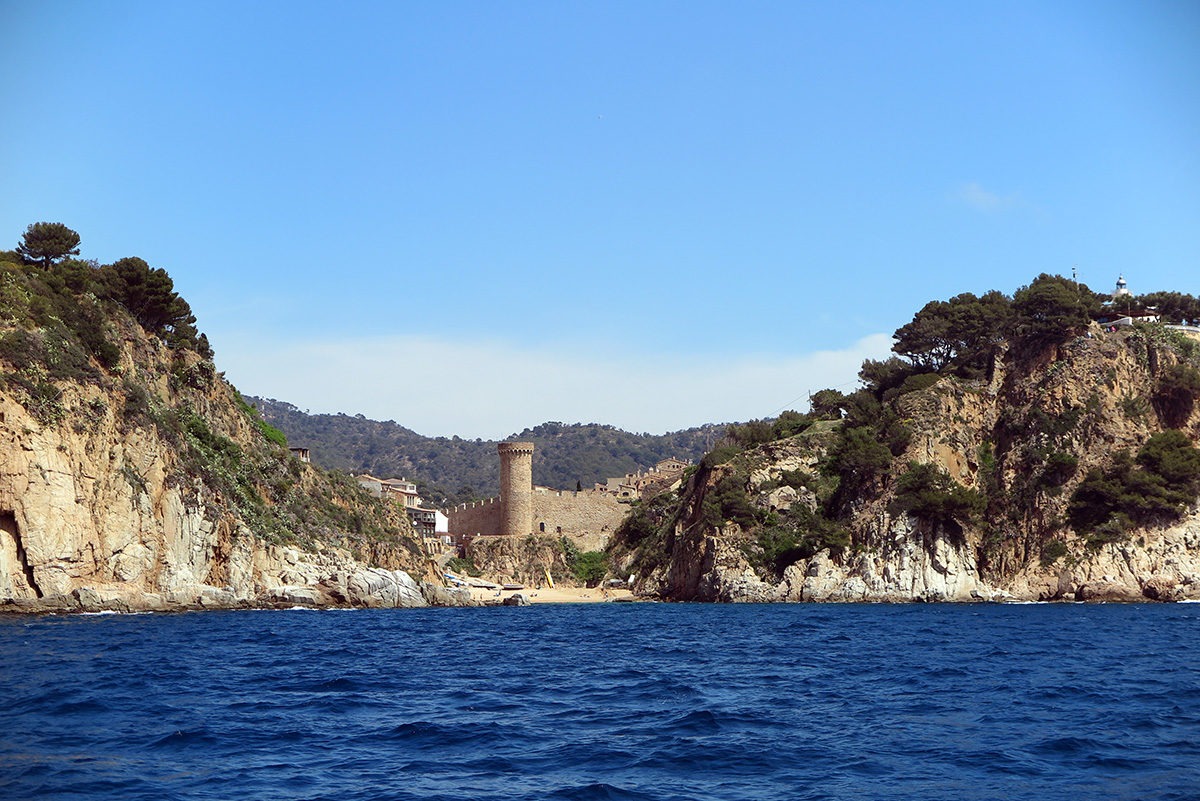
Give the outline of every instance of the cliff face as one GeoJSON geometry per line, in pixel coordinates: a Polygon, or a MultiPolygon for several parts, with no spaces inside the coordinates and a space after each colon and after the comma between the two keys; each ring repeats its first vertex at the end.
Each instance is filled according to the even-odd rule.
{"type": "Polygon", "coordinates": [[[5,264],[0,276],[0,555],[0,609],[35,611],[49,609],[158,609],[302,603],[377,606],[406,606],[459,600],[415,579],[426,579],[427,563],[405,514],[367,496],[353,482],[300,462],[218,373],[202,352],[165,343],[117,305],[41,283],[33,269],[5,264]],[[50,295],[60,311],[93,313],[93,331],[106,350],[92,346],[38,306],[39,295],[50,295]]]}
{"type": "Polygon", "coordinates": [[[621,529],[612,555],[619,568],[639,573],[638,588],[644,594],[680,600],[772,601],[1052,600],[1175,600],[1200,598],[1200,513],[1193,486],[1189,501],[1156,516],[1113,514],[1101,524],[1085,527],[1081,487],[1120,484],[1115,465],[1148,462],[1143,452],[1155,434],[1181,432],[1190,445],[1179,452],[1193,463],[1200,432],[1200,412],[1187,402],[1169,407],[1164,378],[1195,357],[1195,350],[1157,328],[1111,332],[1094,325],[1086,334],[1039,353],[999,353],[985,379],[930,375],[880,395],[886,400],[872,414],[894,417],[903,430],[872,472],[847,455],[851,419],[824,421],[800,434],[705,461],[677,499],[664,500],[621,529]],[[915,476],[932,477],[914,490],[915,476]]]}
{"type": "Polygon", "coordinates": [[[468,556],[483,575],[502,583],[515,582],[532,587],[541,586],[546,580],[547,571],[556,582],[572,586],[576,583],[570,571],[567,554],[559,539],[543,536],[529,535],[527,536],[481,537],[473,539],[467,551],[468,556]]]}

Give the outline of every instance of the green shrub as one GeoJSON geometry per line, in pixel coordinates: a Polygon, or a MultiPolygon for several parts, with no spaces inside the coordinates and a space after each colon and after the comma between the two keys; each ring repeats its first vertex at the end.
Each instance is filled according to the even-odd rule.
{"type": "Polygon", "coordinates": [[[446,562],[446,569],[452,573],[474,577],[480,577],[482,573],[472,560],[459,557],[455,557],[446,562]]]}
{"type": "Polygon", "coordinates": [[[891,514],[907,513],[924,521],[945,526],[959,532],[962,524],[972,521],[984,509],[984,500],[978,493],[953,481],[945,471],[935,465],[910,462],[908,469],[898,480],[896,493],[888,508],[891,514]]]}
{"type": "Polygon", "coordinates": [[[1043,489],[1049,489],[1061,487],[1075,474],[1078,466],[1078,458],[1070,453],[1056,451],[1048,454],[1045,458],[1045,463],[1038,480],[1039,487],[1043,489]]]}
{"type": "Polygon", "coordinates": [[[993,443],[985,441],[977,448],[977,453],[979,466],[978,471],[978,482],[981,486],[984,493],[990,503],[995,500],[1000,500],[1001,477],[993,443]]]}
{"type": "Polygon", "coordinates": [[[578,581],[586,586],[591,587],[595,586],[604,578],[608,571],[607,557],[603,552],[595,551],[581,552],[570,566],[573,573],[578,581]]]}
{"type": "Polygon", "coordinates": [[[1165,369],[1159,378],[1153,397],[1153,403],[1160,417],[1165,425],[1172,428],[1183,426],[1192,415],[1196,399],[1200,394],[1200,371],[1188,364],[1176,364],[1165,369]]]}
{"type": "Polygon", "coordinates": [[[144,385],[136,381],[126,380],[123,385],[124,403],[122,409],[122,415],[125,422],[130,428],[138,428],[147,426],[155,422],[151,401],[151,395],[144,385]]]}
{"type": "Polygon", "coordinates": [[[941,376],[936,373],[923,373],[907,377],[899,388],[898,395],[925,390],[933,386],[939,382],[941,376]]]}
{"type": "Polygon", "coordinates": [[[713,528],[722,526],[727,521],[736,522],[741,528],[748,528],[754,525],[756,521],[755,512],[745,488],[745,481],[736,475],[732,474],[723,477],[711,488],[706,492],[702,502],[702,518],[704,523],[713,528]]]}
{"type": "Polygon", "coordinates": [[[86,352],[96,359],[99,364],[107,370],[111,370],[119,364],[120,352],[116,345],[110,340],[106,328],[105,315],[97,303],[93,301],[79,300],[64,318],[66,322],[86,352]]]}
{"type": "Polygon", "coordinates": [[[62,421],[66,415],[66,409],[62,402],[62,391],[46,379],[44,370],[36,368],[27,369],[19,373],[0,376],[0,385],[12,392],[32,416],[43,425],[52,425],[62,421]]]}
{"type": "Polygon", "coordinates": [[[1108,470],[1092,469],[1077,488],[1068,507],[1069,520],[1077,532],[1094,532],[1116,518],[1122,520],[1122,531],[1131,524],[1145,524],[1178,519],[1186,506],[1194,502],[1200,490],[1200,452],[1181,431],[1168,430],[1154,434],[1140,449],[1136,459],[1127,452],[1119,452],[1108,470]]]}
{"type": "Polygon", "coordinates": [[[744,450],[738,445],[732,442],[729,442],[718,445],[701,459],[700,466],[709,469],[727,463],[744,450]]]}
{"type": "Polygon", "coordinates": [[[811,548],[805,547],[801,533],[793,528],[781,526],[768,526],[757,531],[755,542],[759,550],[758,555],[751,551],[747,555],[753,565],[769,568],[775,575],[779,575],[790,565],[801,559],[811,556],[811,548]]]}
{"type": "Polygon", "coordinates": [[[795,470],[785,470],[781,471],[780,482],[780,486],[787,486],[796,489],[811,489],[811,484],[815,483],[814,477],[809,471],[801,469],[795,470]]]}
{"type": "Polygon", "coordinates": [[[287,447],[287,438],[283,432],[266,421],[257,408],[249,404],[240,393],[234,392],[235,404],[251,419],[258,430],[268,441],[285,448],[287,447]]]}
{"type": "Polygon", "coordinates": [[[726,429],[726,438],[744,450],[774,441],[776,436],[773,424],[764,420],[758,420],[739,425],[731,425],[726,429]]]}
{"type": "Polygon", "coordinates": [[[1181,502],[1190,502],[1200,488],[1200,450],[1193,446],[1189,438],[1179,430],[1168,430],[1152,435],[1139,451],[1136,460],[1139,465],[1165,481],[1169,489],[1178,493],[1181,502]]]}
{"type": "Polygon", "coordinates": [[[277,445],[285,448],[289,445],[285,434],[280,430],[260,417],[256,421],[257,427],[267,440],[277,445]]]}
{"type": "Polygon", "coordinates": [[[1127,418],[1137,422],[1144,422],[1150,411],[1150,404],[1144,396],[1135,394],[1127,394],[1122,396],[1120,404],[1122,411],[1127,418]]]}
{"type": "Polygon", "coordinates": [[[1051,539],[1044,544],[1041,550],[1040,557],[1040,562],[1043,567],[1049,567],[1068,553],[1068,549],[1066,545],[1062,540],[1056,539],[1051,539]]]}
{"type": "Polygon", "coordinates": [[[1178,330],[1171,329],[1159,323],[1138,323],[1127,335],[1127,342],[1134,347],[1140,358],[1147,360],[1151,349],[1171,351],[1183,360],[1194,359],[1200,355],[1200,342],[1178,330]]]}
{"type": "Polygon", "coordinates": [[[843,526],[803,506],[797,506],[783,513],[779,520],[770,525],[766,525],[754,532],[754,538],[742,549],[751,563],[777,577],[789,566],[800,560],[809,558],[819,551],[827,548],[834,552],[841,552],[851,544],[850,531],[843,526]]]}
{"type": "Polygon", "coordinates": [[[17,329],[0,334],[0,358],[13,365],[18,369],[28,364],[44,364],[45,356],[40,337],[35,334],[22,329],[17,329]]]}
{"type": "Polygon", "coordinates": [[[831,451],[829,465],[832,471],[841,477],[843,486],[857,489],[865,486],[884,472],[890,467],[893,458],[892,451],[878,440],[876,432],[869,426],[842,428],[838,439],[831,451]]]}
{"type": "Polygon", "coordinates": [[[810,416],[793,411],[785,411],[778,416],[773,425],[773,439],[785,439],[801,433],[811,427],[813,420],[810,416]]]}
{"type": "Polygon", "coordinates": [[[1072,433],[1080,423],[1086,410],[1086,406],[1071,406],[1056,414],[1051,414],[1039,407],[1034,407],[1029,412],[1024,427],[1027,433],[1034,434],[1043,434],[1053,439],[1059,439],[1072,433]]]}
{"type": "Polygon", "coordinates": [[[1097,550],[1105,545],[1125,541],[1128,537],[1128,530],[1131,524],[1129,518],[1122,514],[1117,513],[1098,526],[1090,531],[1086,539],[1086,545],[1089,550],[1097,550]]]}
{"type": "Polygon", "coordinates": [[[614,540],[630,546],[634,546],[659,534],[665,526],[671,524],[674,520],[676,501],[670,494],[664,493],[645,500],[636,501],[629,513],[621,522],[614,535],[614,540]]]}
{"type": "Polygon", "coordinates": [[[32,324],[31,307],[34,294],[27,281],[24,269],[9,263],[0,262],[0,322],[21,326],[32,324]]]}
{"type": "Polygon", "coordinates": [[[204,389],[211,387],[216,376],[215,367],[211,361],[203,360],[190,364],[178,352],[172,364],[171,385],[173,389],[178,390],[185,388],[204,389]]]}
{"type": "Polygon", "coordinates": [[[586,586],[595,586],[608,572],[607,556],[602,552],[592,551],[582,552],[576,544],[564,536],[560,538],[560,544],[568,568],[578,581],[586,586]]]}
{"type": "Polygon", "coordinates": [[[183,416],[184,431],[206,454],[219,459],[233,461],[240,461],[243,452],[233,441],[228,438],[213,432],[204,419],[193,413],[188,413],[183,416]]]}

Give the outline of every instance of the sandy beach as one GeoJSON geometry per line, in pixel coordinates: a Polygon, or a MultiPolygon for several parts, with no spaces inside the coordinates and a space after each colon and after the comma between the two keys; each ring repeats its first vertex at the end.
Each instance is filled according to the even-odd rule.
{"type": "Polygon", "coordinates": [[[620,599],[633,599],[632,591],[625,589],[581,588],[562,587],[534,589],[530,588],[519,590],[498,590],[479,588],[471,588],[472,599],[484,603],[498,603],[511,596],[519,593],[524,595],[533,603],[598,603],[614,601],[620,599]]]}

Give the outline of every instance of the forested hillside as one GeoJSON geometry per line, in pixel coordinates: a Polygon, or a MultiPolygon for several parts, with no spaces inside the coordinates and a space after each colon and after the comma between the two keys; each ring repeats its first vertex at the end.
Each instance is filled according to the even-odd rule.
{"type": "MultiPolygon", "coordinates": [[[[247,399],[261,411],[265,419],[285,432],[292,444],[310,448],[313,462],[323,467],[354,472],[367,472],[380,477],[405,477],[416,482],[424,498],[438,506],[494,496],[499,482],[499,464],[495,441],[423,436],[391,421],[374,421],[359,415],[307,413],[284,401],[251,397],[247,399]]],[[[725,425],[713,425],[660,435],[632,434],[607,425],[548,422],[508,438],[536,443],[533,474],[535,484],[568,490],[649,467],[668,456],[697,461],[723,432],[725,425]]]]}

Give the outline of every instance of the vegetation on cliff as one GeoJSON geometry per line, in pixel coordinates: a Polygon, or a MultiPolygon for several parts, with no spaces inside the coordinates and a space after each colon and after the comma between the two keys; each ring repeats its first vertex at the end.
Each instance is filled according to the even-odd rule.
{"type": "MultiPolygon", "coordinates": [[[[215,518],[238,520],[267,542],[339,545],[389,566],[420,565],[420,551],[405,514],[371,498],[348,476],[313,469],[290,454],[284,434],[264,420],[217,372],[210,347],[186,301],[177,294],[167,272],[133,256],[108,264],[78,259],[79,235],[59,223],[37,223],[28,228],[21,243],[14,251],[0,251],[0,390],[19,402],[41,427],[64,427],[88,449],[107,448],[104,438],[154,437],[170,466],[167,485],[179,488],[215,518]]],[[[133,466],[121,467],[130,486],[144,494],[147,479],[133,466]]]]}
{"type": "Polygon", "coordinates": [[[930,302],[894,333],[896,357],[863,364],[860,389],[847,394],[827,389],[812,395],[809,413],[787,412],[779,418],[730,427],[676,495],[643,501],[618,532],[610,553],[616,565],[665,575],[666,592],[689,598],[680,581],[697,578],[678,566],[714,536],[737,547],[763,580],[778,581],[787,567],[824,549],[842,563],[883,546],[894,535],[891,524],[906,518],[922,537],[943,537],[970,552],[981,569],[998,578],[1038,565],[1049,566],[1135,535],[1136,529],[1170,524],[1194,505],[1200,490],[1200,414],[1200,340],[1166,325],[1200,320],[1200,300],[1176,292],[1109,299],[1072,280],[1044,274],[1010,296],[997,291],[930,302]],[[1097,322],[1129,315],[1156,315],[1160,321],[1116,326],[1097,322]]]}

